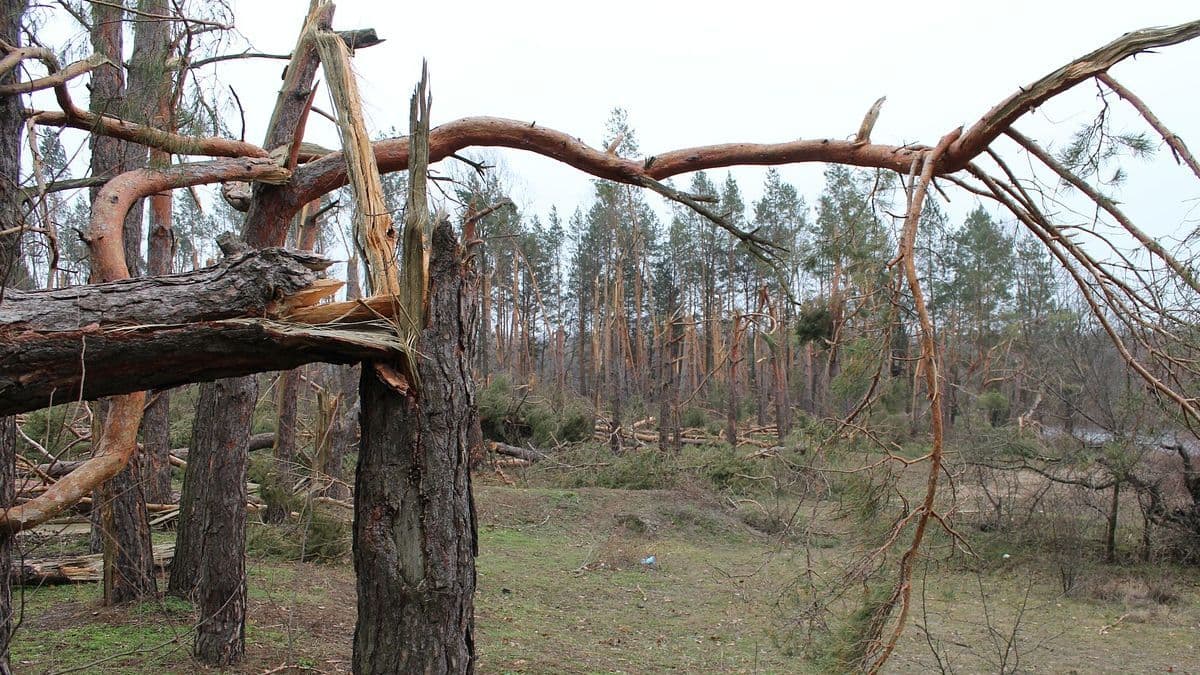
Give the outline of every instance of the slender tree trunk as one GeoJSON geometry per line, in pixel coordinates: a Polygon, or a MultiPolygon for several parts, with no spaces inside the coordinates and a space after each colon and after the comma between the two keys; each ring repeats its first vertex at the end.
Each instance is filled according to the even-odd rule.
{"type": "Polygon", "coordinates": [[[612,413],[609,442],[610,448],[613,453],[619,453],[623,450],[620,429],[622,422],[622,393],[620,381],[622,359],[621,354],[621,342],[617,325],[616,300],[614,296],[612,313],[607,324],[607,335],[609,351],[607,356],[608,366],[608,391],[612,413]]]}
{"type": "Polygon", "coordinates": [[[468,468],[468,435],[477,409],[471,372],[476,315],[474,277],[462,263],[460,250],[449,225],[444,223],[434,230],[430,263],[429,313],[425,328],[419,333],[415,366],[417,387],[400,394],[381,381],[373,367],[364,367],[361,380],[362,430],[355,499],[354,554],[358,585],[358,619],[354,639],[354,672],[362,674],[387,673],[468,673],[474,670],[473,600],[475,587],[476,522],[468,468]]]}
{"type": "MultiPolygon", "coordinates": [[[[1,96],[0,101],[0,176],[15,177],[20,175],[20,137],[23,118],[20,96],[1,96]]],[[[0,417],[0,508],[9,508],[15,501],[16,420],[13,416],[0,417]]],[[[27,287],[31,282],[20,253],[20,236],[0,237],[0,304],[5,289],[14,286],[27,287]]],[[[11,675],[9,649],[14,627],[12,619],[14,615],[11,594],[11,578],[9,574],[0,574],[0,675],[11,675]]],[[[20,24],[26,8],[26,0],[3,0],[0,4],[0,37],[16,48],[21,46],[20,24]]],[[[16,191],[16,180],[2,180],[0,184],[0,229],[7,230],[21,224],[16,191]]],[[[9,570],[11,566],[13,535],[0,532],[0,570],[9,570]]],[[[9,83],[13,75],[0,76],[0,83],[9,83]]]]}
{"type": "Polygon", "coordinates": [[[479,325],[479,348],[478,352],[480,381],[485,385],[489,382],[490,372],[491,330],[492,312],[491,289],[491,271],[488,264],[489,258],[487,251],[482,249],[478,257],[481,267],[480,280],[481,278],[480,290],[482,313],[482,319],[479,325]]]}
{"type": "MultiPolygon", "coordinates": [[[[170,451],[170,412],[171,390],[165,389],[151,392],[151,402],[146,408],[142,424],[143,450],[143,481],[146,500],[152,503],[168,503],[172,501],[170,451]]],[[[159,276],[171,274],[176,250],[173,226],[173,195],[170,190],[149,197],[150,215],[147,269],[149,276],[159,276]]],[[[157,93],[156,110],[151,120],[152,126],[170,131],[176,131],[171,110],[173,87],[161,87],[157,93]]],[[[165,167],[171,164],[170,154],[153,148],[149,154],[150,167],[165,167]]],[[[151,8],[147,11],[159,12],[163,8],[151,8]]],[[[169,49],[169,45],[162,48],[164,55],[169,49]]]]}
{"type": "Polygon", "coordinates": [[[266,508],[263,518],[267,523],[283,523],[289,515],[289,498],[296,475],[297,442],[296,437],[297,413],[297,403],[300,387],[300,372],[298,368],[280,373],[276,386],[277,420],[275,442],[273,448],[273,461],[274,465],[270,478],[270,484],[264,494],[266,508]]]}
{"type": "Polygon", "coordinates": [[[203,663],[215,666],[228,666],[241,660],[245,644],[244,624],[246,603],[245,554],[247,448],[257,387],[253,377],[220,380],[201,389],[186,472],[181,517],[169,587],[170,594],[195,599],[200,618],[194,645],[194,656],[203,663]],[[220,418],[220,424],[207,423],[220,418]]]}
{"type": "MultiPolygon", "coordinates": [[[[99,488],[104,560],[103,571],[103,595],[106,604],[117,604],[155,595],[157,587],[152,545],[139,468],[140,463],[136,455],[123,470],[99,488]]],[[[114,408],[110,414],[118,414],[114,408]]]]}
{"type": "MultiPolygon", "coordinates": [[[[96,509],[104,558],[104,599],[107,604],[123,602],[154,594],[157,590],[144,494],[139,471],[141,459],[136,453],[126,468],[96,491],[96,509]]],[[[132,94],[127,95],[123,70],[120,66],[101,68],[92,72],[90,106],[91,112],[115,114],[145,121],[144,106],[140,105],[147,97],[154,98],[146,89],[151,86],[144,72],[147,58],[154,52],[160,69],[166,54],[142,42],[135,45],[135,60],[144,65],[132,94]]],[[[146,156],[146,148],[124,141],[92,135],[92,164],[93,175],[114,175],[142,166],[146,156]]],[[[121,5],[96,5],[92,6],[92,43],[95,50],[117,65],[123,63],[123,25],[124,11],[121,5]]],[[[142,209],[140,201],[126,215],[123,231],[126,264],[131,277],[141,273],[142,209]]],[[[142,27],[136,37],[144,41],[149,33],[142,27]]],[[[94,187],[91,198],[96,199],[99,189],[94,187]]],[[[165,3],[160,3],[159,11],[165,10],[165,3]]]]}
{"type": "Polygon", "coordinates": [[[1121,483],[1118,481],[1113,484],[1110,510],[1108,516],[1105,543],[1105,554],[1106,562],[1113,563],[1116,561],[1116,537],[1118,522],[1120,499],[1120,489],[1121,483]]]}
{"type": "Polygon", "coordinates": [[[755,327],[748,341],[749,361],[747,374],[748,378],[748,388],[755,400],[756,424],[760,427],[765,427],[767,423],[768,388],[765,383],[764,372],[760,365],[758,356],[759,350],[760,335],[759,330],[755,327]]]}
{"type": "Polygon", "coordinates": [[[679,432],[678,402],[677,404],[678,379],[676,373],[680,338],[673,306],[668,308],[668,323],[664,328],[664,343],[660,349],[662,387],[660,404],[659,443],[661,450],[678,450],[677,443],[679,432]]]}
{"type": "Polygon", "coordinates": [[[153,503],[169,503],[173,501],[169,452],[171,448],[170,437],[170,404],[171,390],[166,389],[151,392],[152,400],[145,410],[142,427],[143,450],[141,454],[143,489],[146,502],[153,503]]]}
{"type": "Polygon", "coordinates": [[[736,313],[732,316],[730,342],[727,356],[728,360],[728,392],[726,430],[726,440],[732,448],[736,448],[738,439],[737,432],[738,413],[740,404],[737,377],[737,365],[739,357],[739,337],[741,317],[736,313]]]}
{"type": "Polygon", "coordinates": [[[357,443],[358,423],[360,367],[331,365],[328,369],[328,383],[335,401],[330,422],[328,450],[321,465],[321,472],[330,479],[329,487],[324,490],[325,496],[339,500],[348,499],[351,495],[343,467],[347,453],[357,443]]]}

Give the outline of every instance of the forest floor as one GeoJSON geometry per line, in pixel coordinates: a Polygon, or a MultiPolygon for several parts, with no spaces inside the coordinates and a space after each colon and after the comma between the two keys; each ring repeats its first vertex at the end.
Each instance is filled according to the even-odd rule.
{"type": "MultiPolygon", "coordinates": [[[[806,600],[799,592],[807,578],[835,578],[841,564],[851,559],[854,525],[831,522],[805,548],[750,528],[726,501],[699,490],[561,489],[488,485],[478,487],[480,546],[476,625],[480,673],[813,672],[818,664],[802,654],[806,600]]],[[[1007,672],[1200,672],[1200,574],[1192,570],[1113,566],[1089,567],[1087,591],[1063,595],[1058,574],[1017,547],[1006,558],[1000,548],[980,547],[979,555],[995,559],[983,566],[947,561],[918,568],[914,617],[887,672],[937,672],[931,644],[953,672],[1007,672]]],[[[100,607],[96,584],[24,589],[21,623],[11,648],[15,673],[190,673],[201,669],[188,658],[194,614],[187,604],[170,598],[117,609],[100,607]]],[[[355,614],[355,586],[350,563],[320,564],[250,559],[247,661],[231,672],[348,672],[355,614]]],[[[849,587],[844,601],[859,601],[862,588],[849,587]]]]}

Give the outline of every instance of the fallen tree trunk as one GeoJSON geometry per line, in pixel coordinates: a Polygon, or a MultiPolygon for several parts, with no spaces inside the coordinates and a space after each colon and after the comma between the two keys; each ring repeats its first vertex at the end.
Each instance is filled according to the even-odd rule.
{"type": "Polygon", "coordinates": [[[181,325],[145,325],[122,328],[89,328],[63,332],[27,331],[13,339],[0,338],[0,416],[38,409],[53,403],[100,397],[148,389],[156,389],[262,372],[286,370],[311,362],[350,363],[373,359],[394,358],[404,344],[386,322],[379,321],[353,326],[308,326],[264,319],[234,319],[181,325]]]}
{"type": "Polygon", "coordinates": [[[308,252],[268,249],[248,253],[216,266],[189,273],[27,293],[9,291],[0,310],[0,416],[28,411],[58,402],[99,397],[291,368],[311,362],[352,363],[370,359],[395,358],[404,345],[386,319],[395,311],[393,298],[382,297],[359,303],[314,304],[336,290],[340,283],[318,278],[317,273],[330,262],[308,252]]]}
{"type": "Polygon", "coordinates": [[[487,445],[490,451],[499,454],[524,460],[531,462],[536,462],[547,458],[547,454],[534,450],[510,445],[494,441],[488,441],[487,445]]]}
{"type": "Polygon", "coordinates": [[[157,324],[174,324],[250,316],[276,315],[298,306],[311,304],[335,291],[339,283],[320,279],[317,275],[331,264],[330,260],[309,252],[274,248],[250,252],[197,271],[154,277],[144,277],[90,285],[35,291],[6,290],[4,302],[0,307],[0,340],[20,340],[24,331],[68,332],[85,328],[93,324],[101,326],[157,324]]]}
{"type": "MultiPolygon", "coordinates": [[[[91,554],[74,556],[23,560],[14,560],[10,567],[10,575],[13,585],[37,586],[78,583],[93,583],[102,581],[103,554],[91,554]]],[[[174,552],[174,544],[161,544],[153,547],[154,566],[159,573],[171,562],[174,552]]]]}
{"type": "MultiPolygon", "coordinates": [[[[45,475],[51,478],[58,478],[67,474],[84,464],[85,460],[70,460],[51,463],[44,463],[36,465],[36,473],[45,475]]],[[[271,448],[274,442],[275,434],[271,431],[250,436],[248,450],[253,451],[271,448]]],[[[189,448],[183,447],[170,450],[171,457],[186,461],[188,454],[189,448]]]]}

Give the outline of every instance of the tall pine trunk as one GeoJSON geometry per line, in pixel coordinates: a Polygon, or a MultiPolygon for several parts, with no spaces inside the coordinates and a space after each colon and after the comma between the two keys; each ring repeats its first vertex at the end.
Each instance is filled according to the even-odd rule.
{"type": "Polygon", "coordinates": [[[364,366],[361,381],[361,440],[355,492],[354,555],[358,592],[358,618],[354,639],[354,669],[356,673],[466,673],[475,670],[473,600],[475,586],[476,522],[468,468],[469,434],[477,413],[471,370],[476,333],[475,276],[463,263],[461,250],[448,223],[434,229],[430,261],[428,317],[415,345],[414,384],[401,394],[382,381],[373,367],[364,366]]]}
{"type": "Polygon", "coordinates": [[[247,446],[257,388],[252,377],[219,380],[202,388],[198,401],[181,502],[180,523],[168,590],[169,594],[195,600],[200,617],[194,648],[195,657],[206,664],[224,666],[239,662],[244,652],[244,625],[246,598],[244,551],[245,547],[247,446]],[[221,424],[207,423],[219,417],[221,424]]]}
{"type": "MultiPolygon", "coordinates": [[[[0,96],[0,175],[16,177],[20,171],[20,136],[23,119],[20,96],[0,96]]],[[[8,508],[15,503],[15,481],[16,422],[14,417],[2,417],[0,421],[0,508],[8,508]]],[[[20,253],[19,236],[0,237],[0,293],[6,288],[17,285],[24,286],[29,280],[20,253]]],[[[10,574],[0,574],[0,675],[10,675],[9,650],[13,629],[13,612],[10,574]]],[[[18,49],[21,45],[20,25],[26,6],[26,0],[4,0],[0,6],[0,37],[18,49]]],[[[16,180],[0,181],[0,229],[6,230],[20,225],[16,180]]],[[[0,532],[0,569],[7,571],[11,565],[13,535],[0,532]]],[[[0,83],[8,83],[14,75],[0,76],[0,83]]]]}
{"type": "MultiPolygon", "coordinates": [[[[104,554],[103,573],[103,598],[108,605],[154,595],[157,589],[144,493],[139,471],[141,460],[136,451],[128,465],[119,473],[96,490],[93,527],[100,531],[99,541],[104,554]]],[[[89,108],[94,112],[115,114],[125,117],[139,117],[136,103],[147,95],[139,86],[131,96],[126,91],[123,68],[117,66],[92,70],[89,108]]],[[[92,135],[92,174],[110,177],[142,166],[146,154],[146,148],[120,140],[92,135]]],[[[92,6],[91,40],[95,50],[117,65],[123,63],[123,27],[124,11],[121,5],[96,5],[92,6]]],[[[123,236],[126,264],[131,277],[140,274],[142,209],[139,201],[128,213],[124,221],[123,236]]],[[[147,55],[143,45],[135,45],[135,55],[144,61],[147,55]]],[[[99,189],[93,188],[91,195],[94,201],[99,189]]],[[[159,68],[166,58],[159,56],[159,68]]]]}

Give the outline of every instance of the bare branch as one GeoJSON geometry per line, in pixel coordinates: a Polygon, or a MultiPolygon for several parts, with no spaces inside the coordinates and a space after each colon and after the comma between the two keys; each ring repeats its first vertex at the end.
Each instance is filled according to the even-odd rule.
{"type": "Polygon", "coordinates": [[[1097,79],[1111,89],[1120,97],[1129,102],[1160,135],[1170,148],[1177,162],[1181,161],[1187,165],[1198,178],[1200,178],[1200,165],[1187,147],[1182,138],[1168,129],[1142,100],[1105,72],[1097,75],[1097,79]]]}

